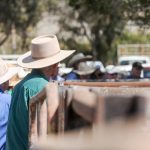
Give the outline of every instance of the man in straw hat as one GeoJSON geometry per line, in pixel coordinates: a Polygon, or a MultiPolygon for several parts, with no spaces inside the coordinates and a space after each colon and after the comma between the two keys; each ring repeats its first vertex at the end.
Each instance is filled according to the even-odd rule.
{"type": "Polygon", "coordinates": [[[5,149],[6,141],[6,136],[7,124],[9,111],[11,100],[11,95],[7,93],[5,93],[6,89],[7,91],[9,87],[9,79],[10,79],[17,73],[18,69],[17,67],[11,67],[9,68],[5,62],[0,57],[0,112],[1,110],[0,115],[0,150],[4,150],[5,149]]]}
{"type": "Polygon", "coordinates": [[[91,80],[91,76],[93,72],[94,74],[95,68],[89,65],[85,62],[80,62],[77,70],[74,70],[74,71],[78,76],[78,80],[91,80]]]}
{"type": "Polygon", "coordinates": [[[68,64],[68,66],[73,68],[73,70],[66,76],[66,80],[77,80],[78,78],[78,76],[76,72],[73,71],[76,70],[77,70],[79,65],[81,62],[85,62],[92,59],[92,56],[90,55],[84,55],[83,53],[79,53],[75,55],[74,55],[70,60],[68,64]]]}
{"type": "Polygon", "coordinates": [[[58,72],[58,63],[66,58],[72,54],[75,50],[71,50],[69,51],[60,49],[58,41],[56,36],[54,35],[43,35],[45,36],[41,36],[34,38],[31,42],[31,50],[20,57],[19,57],[17,62],[21,67],[30,68],[32,69],[31,73],[30,73],[19,83],[15,86],[14,91],[12,97],[12,102],[10,112],[9,120],[8,124],[7,137],[6,149],[9,150],[26,150],[29,148],[28,137],[29,128],[28,124],[29,124],[28,110],[29,100],[35,95],[43,89],[49,81],[49,79],[50,79],[56,76],[58,72]]]}

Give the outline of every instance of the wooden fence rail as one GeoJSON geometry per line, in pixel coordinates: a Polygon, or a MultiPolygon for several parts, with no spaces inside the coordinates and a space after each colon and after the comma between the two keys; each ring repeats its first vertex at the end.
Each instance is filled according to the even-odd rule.
{"type": "Polygon", "coordinates": [[[120,112],[123,117],[128,115],[132,115],[128,109],[134,109],[133,113],[139,114],[143,114],[144,110],[148,109],[149,105],[146,107],[146,102],[144,97],[150,90],[150,83],[148,82],[137,83],[137,82],[133,83],[127,82],[128,83],[120,82],[111,83],[105,82],[95,83],[65,82],[63,86],[56,83],[50,83],[40,92],[30,100],[30,109],[29,116],[30,114],[29,129],[30,129],[29,134],[29,140],[31,144],[36,143],[40,139],[46,138],[48,134],[55,130],[58,134],[62,134],[66,130],[69,123],[69,112],[70,106],[74,112],[85,120],[92,124],[94,123],[98,124],[106,121],[116,117],[116,116],[120,116],[120,112]],[[125,110],[119,109],[121,107],[125,110]],[[116,111],[116,113],[111,113],[116,111]]]}
{"type": "Polygon", "coordinates": [[[132,82],[85,82],[71,81],[67,81],[63,83],[65,84],[64,85],[70,86],[71,85],[85,86],[94,87],[122,87],[120,86],[126,87],[124,86],[129,87],[150,87],[150,82],[148,81],[142,81],[138,82],[140,81],[132,82]]]}

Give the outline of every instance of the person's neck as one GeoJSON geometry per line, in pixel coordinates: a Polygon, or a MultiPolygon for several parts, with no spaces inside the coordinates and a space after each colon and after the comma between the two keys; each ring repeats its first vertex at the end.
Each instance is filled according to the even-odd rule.
{"type": "Polygon", "coordinates": [[[44,70],[41,70],[41,71],[48,81],[49,80],[53,80],[56,76],[51,74],[48,72],[44,70]]]}

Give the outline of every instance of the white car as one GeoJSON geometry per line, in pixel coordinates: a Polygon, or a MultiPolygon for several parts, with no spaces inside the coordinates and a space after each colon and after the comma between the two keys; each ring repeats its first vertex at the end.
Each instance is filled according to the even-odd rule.
{"type": "Polygon", "coordinates": [[[132,55],[134,56],[123,56],[118,59],[118,65],[124,66],[128,65],[132,65],[135,61],[142,62],[140,63],[145,64],[150,63],[150,57],[146,56],[138,56],[134,55],[136,56],[132,55]]]}

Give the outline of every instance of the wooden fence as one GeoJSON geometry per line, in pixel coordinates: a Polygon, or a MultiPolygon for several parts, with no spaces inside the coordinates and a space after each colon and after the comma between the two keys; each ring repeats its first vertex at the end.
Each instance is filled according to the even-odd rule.
{"type": "MultiPolygon", "coordinates": [[[[82,124],[91,126],[94,124],[102,124],[115,118],[120,117],[126,118],[136,116],[145,116],[145,112],[147,112],[149,105],[147,105],[147,94],[150,90],[150,82],[108,82],[101,82],[97,83],[91,82],[65,82],[64,85],[59,85],[56,83],[50,83],[39,93],[30,100],[30,114],[29,112],[30,117],[29,126],[30,130],[29,135],[29,140],[31,144],[37,143],[40,139],[44,139],[48,136],[46,135],[55,133],[58,135],[62,135],[66,130],[70,129],[71,124],[74,124],[79,118],[78,117],[79,115],[83,120],[78,121],[82,124]],[[77,119],[75,115],[74,115],[70,117],[70,108],[77,115],[77,119]],[[71,123],[70,118],[71,120],[75,116],[76,119],[72,120],[72,123],[71,123]],[[119,109],[122,107],[124,109],[119,109]]],[[[77,125],[75,128],[79,126],[77,125]]]]}
{"type": "Polygon", "coordinates": [[[150,82],[148,81],[144,81],[138,82],[140,81],[131,82],[127,81],[126,83],[126,81],[122,82],[83,82],[85,81],[81,82],[72,81],[71,81],[64,82],[64,85],[69,85],[67,86],[74,85],[82,86],[97,87],[122,87],[120,86],[126,87],[124,86],[129,87],[150,87],[150,82]]]}

